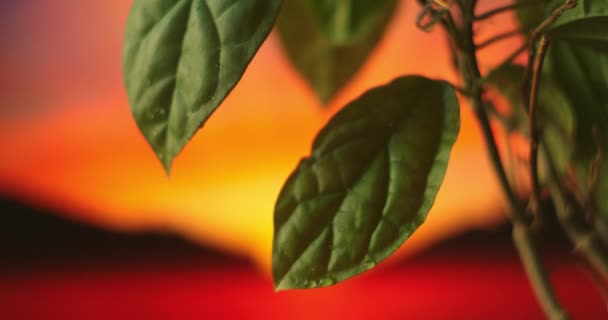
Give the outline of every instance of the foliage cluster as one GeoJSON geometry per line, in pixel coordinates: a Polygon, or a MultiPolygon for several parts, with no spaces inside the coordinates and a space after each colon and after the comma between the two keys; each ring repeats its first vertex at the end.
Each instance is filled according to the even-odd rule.
{"type": "MultiPolygon", "coordinates": [[[[416,24],[424,31],[442,27],[448,37],[454,64],[462,79],[459,85],[413,75],[402,76],[385,85],[371,89],[347,105],[330,120],[315,138],[310,156],[301,161],[286,182],[278,198],[274,212],[273,273],[277,290],[329,286],[369,269],[390,255],[423,223],[442,182],[452,147],[459,133],[459,105],[457,94],[467,99],[481,126],[490,157],[509,203],[514,241],[533,287],[548,317],[567,318],[567,314],[555,297],[534,238],[534,229],[541,227],[543,215],[555,214],[575,248],[603,280],[608,279],[608,104],[608,0],[523,0],[483,13],[476,12],[477,0],[422,0],[416,24]],[[520,35],[528,41],[495,69],[483,75],[479,71],[476,51],[503,39],[520,35]],[[500,122],[506,133],[526,136],[530,144],[528,156],[507,169],[490,126],[491,121],[500,122]],[[489,17],[514,10],[522,25],[518,30],[507,30],[484,42],[475,43],[475,25],[489,17]],[[500,113],[483,93],[496,88],[511,102],[511,109],[500,113]],[[516,178],[522,171],[531,183],[530,197],[522,198],[516,178]],[[524,53],[529,57],[527,66],[516,66],[512,60],[524,53]]],[[[271,29],[275,26],[286,53],[322,102],[327,102],[350,80],[379,42],[399,3],[395,0],[171,0],[136,0],[129,18],[124,49],[124,77],[132,111],[137,124],[168,173],[173,160],[236,85],[271,29]]]]}

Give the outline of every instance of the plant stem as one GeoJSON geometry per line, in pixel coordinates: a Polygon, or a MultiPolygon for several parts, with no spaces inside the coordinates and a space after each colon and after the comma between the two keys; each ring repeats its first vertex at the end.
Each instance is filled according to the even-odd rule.
{"type": "Polygon", "coordinates": [[[538,172],[538,152],[541,136],[541,130],[538,125],[536,108],[538,103],[538,93],[540,82],[540,76],[544,59],[550,42],[546,36],[542,36],[533,62],[531,84],[529,92],[530,92],[528,104],[530,140],[529,163],[530,177],[532,185],[532,202],[535,209],[534,212],[536,216],[535,223],[538,223],[543,215],[540,203],[541,199],[541,185],[538,172]]]}
{"type": "Polygon", "coordinates": [[[529,53],[529,57],[527,66],[524,75],[523,87],[524,89],[524,101],[528,102],[530,97],[530,90],[529,92],[530,84],[531,74],[533,66],[532,65],[535,59],[536,50],[534,48],[536,44],[539,39],[548,28],[568,10],[576,6],[577,4],[577,0],[565,0],[564,3],[554,10],[551,15],[542,22],[531,32],[528,43],[529,53]]]}
{"type": "Polygon", "coordinates": [[[574,8],[577,4],[577,0],[565,0],[564,3],[554,10],[551,15],[544,20],[540,25],[535,28],[530,37],[532,42],[536,42],[544,32],[568,10],[574,8]]]}
{"type": "Polygon", "coordinates": [[[462,4],[462,18],[461,43],[455,47],[460,75],[472,94],[469,98],[472,107],[480,124],[490,158],[503,190],[511,206],[511,218],[513,225],[513,241],[519,253],[522,263],[538,299],[546,314],[552,319],[568,319],[568,315],[555,296],[542,261],[534,242],[529,232],[525,211],[510,185],[491,127],[489,118],[482,97],[481,76],[476,55],[476,49],[473,41],[474,31],[473,33],[474,12],[476,4],[476,0],[470,0],[462,4]]]}
{"type": "Polygon", "coordinates": [[[521,214],[523,211],[521,204],[511,187],[505,170],[502,164],[501,156],[497,146],[488,115],[482,98],[481,77],[476,55],[475,46],[473,40],[473,21],[472,16],[475,4],[475,1],[469,1],[469,8],[463,7],[463,18],[464,24],[461,31],[462,41],[456,49],[457,58],[459,70],[465,84],[468,89],[467,91],[472,93],[469,97],[470,104],[478,119],[491,161],[498,176],[500,183],[508,201],[514,209],[512,220],[520,222],[525,222],[525,215],[521,214]]]}
{"type": "Polygon", "coordinates": [[[522,263],[536,295],[545,313],[549,319],[570,319],[565,310],[560,304],[553,291],[541,258],[538,253],[535,245],[535,241],[526,225],[519,223],[514,223],[512,233],[514,243],[518,251],[522,263]]]}
{"type": "Polygon", "coordinates": [[[501,7],[496,8],[484,13],[474,17],[474,21],[479,21],[487,19],[499,14],[522,7],[530,5],[532,5],[543,2],[543,0],[522,0],[524,1],[519,1],[512,4],[501,7]]]}
{"type": "Polygon", "coordinates": [[[522,34],[522,32],[519,28],[515,30],[509,31],[502,33],[501,33],[486,40],[477,45],[476,47],[478,50],[489,46],[497,42],[510,37],[515,36],[522,34]]]}
{"type": "Polygon", "coordinates": [[[558,219],[574,246],[576,250],[583,254],[583,255],[605,280],[608,280],[608,257],[598,238],[586,226],[581,223],[576,221],[577,216],[573,207],[556,179],[556,174],[554,166],[550,164],[551,175],[551,179],[549,183],[549,187],[553,196],[553,200],[555,204],[558,219]]]}

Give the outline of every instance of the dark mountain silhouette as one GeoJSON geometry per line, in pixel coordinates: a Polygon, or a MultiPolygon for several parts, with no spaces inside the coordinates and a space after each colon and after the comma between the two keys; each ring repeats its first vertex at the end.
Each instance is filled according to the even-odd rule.
{"type": "Polygon", "coordinates": [[[156,260],[163,259],[198,258],[217,261],[227,261],[234,262],[240,259],[189,242],[174,234],[150,231],[146,232],[124,233],[107,230],[94,226],[67,219],[47,210],[37,209],[19,202],[0,197],[0,267],[29,265],[30,266],[42,262],[46,263],[55,261],[74,263],[101,260],[124,259],[143,259],[152,258],[156,260]]]}

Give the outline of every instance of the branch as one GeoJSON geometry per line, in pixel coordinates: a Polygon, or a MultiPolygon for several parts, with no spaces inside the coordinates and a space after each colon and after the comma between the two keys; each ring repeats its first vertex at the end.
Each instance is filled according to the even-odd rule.
{"type": "Polygon", "coordinates": [[[556,174],[554,166],[550,165],[551,173],[551,179],[549,185],[553,198],[557,213],[558,220],[577,251],[583,254],[583,255],[605,280],[608,280],[608,256],[605,251],[596,235],[586,226],[576,220],[577,217],[575,209],[560,186],[555,175],[556,174]]]}
{"type": "Polygon", "coordinates": [[[524,87],[523,93],[524,101],[528,102],[530,98],[530,90],[529,92],[531,75],[536,52],[534,48],[537,42],[547,29],[568,10],[576,6],[577,4],[577,0],[566,0],[564,3],[554,10],[550,16],[548,17],[531,32],[528,43],[529,55],[528,63],[524,74],[523,89],[524,87]]]}
{"type": "MultiPolygon", "coordinates": [[[[481,125],[486,144],[488,148],[492,162],[500,180],[511,206],[511,218],[513,225],[513,240],[529,280],[537,297],[545,312],[551,319],[570,319],[567,313],[561,305],[554,292],[538,250],[530,234],[527,220],[524,210],[519,202],[510,186],[505,170],[501,163],[501,157],[491,130],[489,120],[484,107],[477,107],[475,110],[481,125]]],[[[481,102],[481,95],[480,95],[472,101],[473,106],[481,102]]]]}
{"type": "Polygon", "coordinates": [[[539,26],[537,26],[531,34],[531,41],[535,43],[546,30],[548,28],[568,10],[574,8],[577,4],[577,0],[566,0],[565,2],[553,11],[551,15],[544,20],[539,26]]]}
{"type": "Polygon", "coordinates": [[[444,20],[443,17],[446,12],[449,14],[449,5],[440,0],[419,0],[418,3],[423,6],[422,11],[417,15],[416,20],[416,26],[421,30],[425,32],[431,32],[436,23],[444,20]],[[429,21],[424,21],[427,16],[429,17],[429,21]]]}
{"type": "Polygon", "coordinates": [[[487,111],[483,104],[481,82],[481,76],[476,55],[475,45],[473,41],[473,28],[474,12],[476,1],[469,1],[461,6],[463,26],[462,26],[460,43],[457,47],[456,53],[460,74],[468,89],[474,93],[469,97],[471,105],[479,121],[492,164],[511,207],[511,218],[513,225],[513,240],[535,293],[546,314],[553,319],[569,319],[568,315],[556,297],[554,293],[542,260],[530,234],[525,211],[510,185],[491,127],[487,111]]]}
{"type": "Polygon", "coordinates": [[[601,275],[590,265],[588,261],[583,260],[580,263],[582,269],[587,272],[592,281],[596,284],[596,288],[599,294],[602,298],[604,302],[608,305],[608,284],[606,281],[607,279],[602,279],[601,275]]]}
{"type": "Polygon", "coordinates": [[[540,81],[540,76],[544,59],[549,45],[548,37],[542,36],[533,62],[531,83],[530,90],[530,97],[528,103],[529,120],[530,142],[529,162],[530,176],[532,187],[532,201],[535,215],[535,222],[539,222],[542,216],[542,206],[539,205],[541,200],[541,185],[538,172],[538,152],[541,136],[541,130],[538,125],[536,108],[538,103],[538,93],[540,81]]]}
{"type": "Polygon", "coordinates": [[[530,282],[542,307],[549,319],[570,319],[565,310],[560,304],[551,287],[550,281],[547,276],[547,273],[543,265],[543,261],[538,254],[534,241],[526,225],[514,223],[513,230],[513,240],[525,269],[530,282]]]}

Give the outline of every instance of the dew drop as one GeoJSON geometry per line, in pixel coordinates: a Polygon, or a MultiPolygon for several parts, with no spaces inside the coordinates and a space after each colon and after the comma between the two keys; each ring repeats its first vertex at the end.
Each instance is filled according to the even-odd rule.
{"type": "Polygon", "coordinates": [[[336,282],[333,278],[329,277],[325,277],[327,278],[323,278],[320,282],[320,286],[324,287],[329,286],[330,286],[336,283],[336,282]]]}
{"type": "Polygon", "coordinates": [[[374,261],[369,261],[364,263],[364,267],[368,270],[373,268],[376,264],[376,262],[374,261]]]}

